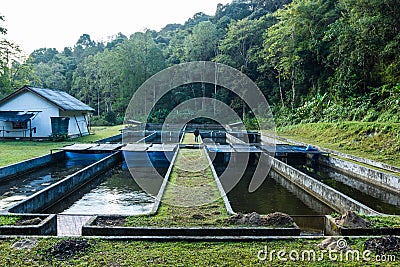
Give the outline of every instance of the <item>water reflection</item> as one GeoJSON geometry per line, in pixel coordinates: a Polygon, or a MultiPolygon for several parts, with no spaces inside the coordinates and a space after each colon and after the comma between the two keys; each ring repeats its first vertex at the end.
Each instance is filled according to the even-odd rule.
{"type": "Polygon", "coordinates": [[[83,154],[66,152],[66,159],[61,161],[51,163],[51,165],[46,166],[29,173],[23,174],[6,181],[0,183],[0,210],[11,206],[33,194],[39,191],[89,165],[105,157],[110,154],[83,154]]]}
{"type": "Polygon", "coordinates": [[[246,213],[254,211],[261,214],[266,214],[274,212],[283,212],[292,215],[313,215],[328,214],[332,212],[333,210],[312,196],[288,181],[277,173],[272,170],[261,186],[256,191],[249,193],[248,189],[255,167],[250,165],[246,170],[244,175],[237,185],[228,194],[228,198],[234,211],[239,212],[246,213]]]}
{"type": "Polygon", "coordinates": [[[108,215],[112,214],[135,215],[150,212],[154,204],[154,198],[145,193],[135,182],[128,170],[117,169],[115,173],[105,179],[105,177],[101,177],[92,182],[88,185],[76,191],[71,195],[63,199],[62,203],[60,203],[45,211],[51,213],[74,214],[90,215],[97,214],[103,214],[108,215]]]}

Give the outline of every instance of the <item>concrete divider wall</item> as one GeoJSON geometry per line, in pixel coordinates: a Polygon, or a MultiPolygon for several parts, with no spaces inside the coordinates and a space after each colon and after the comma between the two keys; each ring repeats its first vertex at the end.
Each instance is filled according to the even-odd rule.
{"type": "Polygon", "coordinates": [[[150,135],[145,135],[145,132],[144,134],[145,136],[137,141],[136,141],[137,143],[144,142],[148,142],[154,140],[157,136],[157,131],[155,131],[149,134],[150,135]]]}
{"type": "Polygon", "coordinates": [[[400,177],[369,168],[361,165],[334,157],[320,156],[319,159],[319,163],[349,175],[357,178],[368,183],[375,185],[398,194],[400,193],[400,177]]]}
{"type": "Polygon", "coordinates": [[[122,134],[119,134],[106,138],[95,141],[95,143],[101,143],[114,142],[122,140],[122,134]]]}
{"type": "Polygon", "coordinates": [[[170,165],[165,176],[162,184],[157,195],[155,202],[151,211],[149,214],[157,214],[159,208],[161,204],[161,201],[166,189],[169,179],[171,173],[179,151],[179,146],[178,146],[170,163],[170,165]]]}
{"type": "Polygon", "coordinates": [[[228,133],[226,133],[226,139],[228,143],[233,144],[246,144],[245,142],[234,136],[228,133]]]}
{"type": "Polygon", "coordinates": [[[233,210],[230,204],[229,200],[223,187],[216,172],[211,159],[206,149],[204,147],[203,149],[206,156],[214,178],[214,182],[215,181],[220,194],[224,202],[224,204],[228,214],[231,215],[236,214],[233,210]]]}
{"type": "MultiPolygon", "coordinates": [[[[352,155],[347,154],[333,150],[314,145],[314,147],[315,147],[322,152],[332,154],[337,156],[343,158],[351,160],[372,166],[400,174],[400,167],[394,166],[380,162],[360,157],[352,155]]],[[[306,143],[290,139],[278,136],[274,136],[269,134],[264,133],[262,138],[263,140],[264,141],[268,143],[268,139],[272,139],[279,140],[289,143],[297,145],[307,146],[308,144],[306,143]]]]}
{"type": "Polygon", "coordinates": [[[89,181],[94,178],[94,177],[111,168],[117,163],[122,161],[122,153],[119,151],[81,170],[46,188],[38,192],[8,209],[8,212],[15,213],[32,213],[37,212],[46,208],[58,201],[64,197],[89,181]]]}
{"type": "Polygon", "coordinates": [[[272,161],[272,168],[277,172],[298,186],[311,195],[312,195],[326,204],[335,210],[339,211],[343,213],[348,210],[350,210],[361,213],[366,214],[380,214],[372,209],[334,189],[301,172],[294,168],[274,158],[270,157],[272,161]]]}
{"type": "Polygon", "coordinates": [[[59,152],[53,153],[23,161],[15,164],[10,165],[0,168],[0,181],[5,180],[23,173],[28,172],[48,164],[52,162],[63,160],[65,158],[65,154],[63,150],[59,152]]]}

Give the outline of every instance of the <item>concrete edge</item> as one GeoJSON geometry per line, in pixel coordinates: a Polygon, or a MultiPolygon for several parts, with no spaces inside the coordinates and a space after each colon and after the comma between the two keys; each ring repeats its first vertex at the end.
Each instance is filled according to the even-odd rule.
{"type": "Polygon", "coordinates": [[[36,225],[10,225],[0,226],[0,235],[6,233],[10,235],[39,235],[57,235],[57,216],[54,214],[0,214],[3,216],[13,215],[23,217],[33,218],[38,217],[42,219],[40,223],[36,225]]]}
{"type": "MultiPolygon", "coordinates": [[[[177,227],[136,227],[114,226],[102,226],[90,225],[88,223],[82,226],[82,236],[110,236],[108,235],[117,236],[183,236],[187,237],[192,236],[211,236],[215,237],[232,236],[295,236],[299,236],[301,231],[299,227],[287,228],[256,227],[204,227],[200,226],[196,227],[183,227],[185,226],[177,227]]],[[[108,218],[111,216],[103,216],[108,218]]]]}
{"type": "Polygon", "coordinates": [[[362,235],[366,236],[373,235],[400,235],[400,228],[349,228],[336,224],[333,217],[329,215],[325,215],[326,218],[325,223],[325,232],[329,235],[336,235],[357,236],[362,235]]]}
{"type": "MultiPolygon", "coordinates": [[[[319,146],[315,146],[316,148],[325,153],[327,153],[340,157],[351,160],[378,168],[388,171],[398,173],[400,176],[400,167],[391,165],[373,160],[368,159],[344,153],[338,151],[325,148],[319,146]]],[[[298,145],[306,146],[309,145],[303,142],[291,139],[278,136],[273,136],[266,134],[262,134],[271,138],[275,138],[282,141],[298,145]]]]}
{"type": "Polygon", "coordinates": [[[386,173],[364,166],[348,161],[335,157],[319,157],[318,162],[323,165],[334,169],[340,172],[353,176],[358,179],[369,184],[373,185],[396,194],[400,194],[400,177],[398,176],[386,173]]]}
{"type": "Polygon", "coordinates": [[[94,141],[94,143],[101,143],[112,142],[116,140],[122,139],[122,134],[123,133],[119,134],[108,137],[94,141]]]}
{"type": "Polygon", "coordinates": [[[135,142],[137,143],[144,142],[142,143],[152,140],[157,137],[157,131],[153,131],[152,133],[146,136],[145,136],[137,141],[135,142]]]}
{"type": "Polygon", "coordinates": [[[305,174],[294,168],[266,154],[266,155],[272,159],[272,168],[288,180],[296,185],[311,195],[315,197],[321,201],[335,210],[339,211],[343,213],[347,210],[353,210],[362,213],[379,215],[380,213],[359,202],[340,192],[328,186],[306,174],[305,174]],[[323,189],[324,193],[319,193],[313,190],[312,186],[318,187],[323,189]],[[332,201],[327,197],[336,198],[336,201],[332,201]]]}
{"type": "Polygon", "coordinates": [[[217,187],[222,198],[224,202],[228,215],[232,215],[236,214],[233,210],[230,204],[229,200],[216,172],[211,160],[205,147],[203,147],[204,153],[205,153],[214,178],[214,180],[217,185],[217,187]]]}
{"type": "Polygon", "coordinates": [[[0,168],[0,181],[9,179],[24,173],[32,171],[38,168],[49,164],[54,161],[63,159],[65,156],[64,151],[60,151],[54,153],[48,154],[41,156],[29,159],[13,164],[5,166],[0,168]]]}
{"type": "Polygon", "coordinates": [[[9,207],[4,210],[5,213],[31,213],[46,208],[52,203],[56,202],[67,196],[67,195],[88,182],[111,166],[116,164],[119,160],[120,162],[122,153],[120,150],[76,172],[53,184],[39,191],[25,199],[9,207]]]}
{"type": "Polygon", "coordinates": [[[169,179],[171,173],[178,154],[179,152],[179,146],[177,146],[173,157],[170,163],[169,167],[165,176],[163,182],[155,199],[157,199],[156,200],[151,211],[148,213],[142,215],[153,215],[157,214],[157,213],[162,201],[161,201],[166,189],[169,179]]]}

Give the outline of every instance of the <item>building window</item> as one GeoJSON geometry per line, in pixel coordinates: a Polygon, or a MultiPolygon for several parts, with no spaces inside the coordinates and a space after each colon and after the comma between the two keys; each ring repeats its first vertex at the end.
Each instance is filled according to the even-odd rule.
{"type": "Polygon", "coordinates": [[[13,122],[13,129],[27,129],[28,127],[27,122],[13,122]]]}

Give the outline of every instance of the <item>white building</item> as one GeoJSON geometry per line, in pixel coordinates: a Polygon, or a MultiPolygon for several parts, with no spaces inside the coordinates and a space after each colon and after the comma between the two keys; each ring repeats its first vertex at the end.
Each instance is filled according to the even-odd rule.
{"type": "Polygon", "coordinates": [[[68,123],[68,136],[80,136],[89,134],[89,118],[88,114],[95,110],[65,92],[47,89],[37,88],[26,86],[3,98],[0,102],[0,137],[25,138],[23,137],[43,138],[47,138],[53,133],[52,128],[59,134],[57,127],[62,126],[66,129],[68,123]]]}

